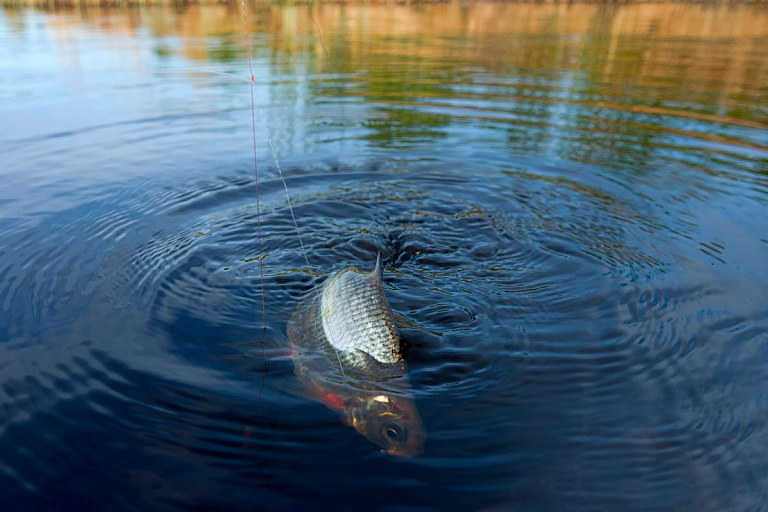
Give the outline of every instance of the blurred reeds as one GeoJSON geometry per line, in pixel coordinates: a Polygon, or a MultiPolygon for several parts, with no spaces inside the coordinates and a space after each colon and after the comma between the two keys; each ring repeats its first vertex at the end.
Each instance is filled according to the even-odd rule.
{"type": "MultiPolygon", "coordinates": [[[[246,4],[298,5],[345,4],[408,5],[452,3],[453,4],[500,3],[561,4],[593,4],[616,5],[641,4],[680,4],[703,5],[753,5],[768,6],[768,0],[579,0],[573,1],[563,0],[408,0],[245,0],[246,4]]],[[[70,8],[107,7],[132,7],[171,6],[182,7],[190,5],[240,5],[241,0],[0,0],[0,6],[7,9],[32,7],[44,10],[54,10],[70,8]]]]}

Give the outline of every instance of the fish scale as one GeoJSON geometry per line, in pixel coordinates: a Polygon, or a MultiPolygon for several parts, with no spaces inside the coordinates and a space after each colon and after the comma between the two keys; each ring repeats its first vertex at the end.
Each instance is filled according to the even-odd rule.
{"type": "Polygon", "coordinates": [[[323,287],[321,303],[323,331],[327,340],[335,349],[343,352],[354,362],[354,351],[361,351],[382,363],[396,363],[402,361],[400,349],[400,338],[391,309],[385,295],[381,281],[380,262],[377,258],[376,268],[370,273],[361,273],[354,267],[337,273],[323,287]]]}
{"type": "Polygon", "coordinates": [[[363,273],[354,268],[333,273],[323,285],[313,289],[300,303],[286,326],[286,333],[294,349],[292,359],[295,365],[294,371],[303,386],[303,392],[311,398],[341,412],[346,423],[390,454],[398,456],[415,456],[422,452],[425,432],[417,408],[411,396],[406,365],[401,353],[400,339],[393,315],[382,286],[380,258],[371,273],[363,273]]]}

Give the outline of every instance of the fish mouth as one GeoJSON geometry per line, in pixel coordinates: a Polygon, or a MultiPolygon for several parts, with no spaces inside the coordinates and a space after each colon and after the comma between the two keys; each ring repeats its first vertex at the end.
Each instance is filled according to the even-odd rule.
{"type": "Polygon", "coordinates": [[[423,454],[423,448],[420,446],[409,447],[407,446],[401,446],[399,447],[394,447],[387,450],[388,455],[395,457],[402,458],[409,458],[417,456],[423,454]]]}

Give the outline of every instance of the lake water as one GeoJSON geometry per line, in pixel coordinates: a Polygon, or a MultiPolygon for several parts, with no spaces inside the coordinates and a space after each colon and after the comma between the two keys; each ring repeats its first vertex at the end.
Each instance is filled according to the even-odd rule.
{"type": "Polygon", "coordinates": [[[768,12],[765,8],[665,4],[619,5],[450,4],[410,6],[252,6],[247,14],[256,98],[256,151],[267,330],[262,332],[259,244],[248,60],[240,5],[46,11],[6,7],[0,13],[0,502],[5,510],[295,510],[758,511],[768,502],[768,12]],[[427,433],[422,456],[392,458],[340,421],[339,414],[297,393],[285,326],[300,299],[330,272],[352,266],[371,269],[381,252],[385,287],[405,344],[413,394],[427,433]],[[309,264],[305,262],[270,144],[285,178],[309,264]]]}

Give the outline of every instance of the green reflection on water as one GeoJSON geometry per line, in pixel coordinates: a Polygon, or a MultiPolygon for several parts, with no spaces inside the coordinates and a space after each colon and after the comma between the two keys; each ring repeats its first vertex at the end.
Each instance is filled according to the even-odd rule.
{"type": "MultiPolygon", "coordinates": [[[[308,104],[344,102],[370,107],[363,113],[343,121],[362,130],[355,137],[386,147],[447,139],[450,127],[460,127],[469,139],[480,136],[468,128],[486,131],[487,138],[500,134],[514,152],[536,153],[601,165],[620,165],[640,171],[675,151],[700,151],[726,156],[728,166],[743,158],[742,148],[766,151],[765,132],[768,115],[768,10],[747,6],[690,5],[673,3],[611,6],[588,4],[553,5],[499,4],[393,6],[377,5],[253,5],[247,9],[253,58],[264,62],[282,83],[306,81],[304,88],[288,85],[274,88],[271,99],[296,103],[305,93],[308,104]]],[[[193,65],[242,64],[247,74],[242,12],[237,6],[198,5],[177,9],[165,7],[108,11],[89,9],[47,18],[47,25],[63,45],[80,26],[140,38],[144,30],[162,42],[156,45],[156,54],[163,59],[175,54],[193,65]]],[[[26,23],[24,11],[7,10],[5,15],[10,26],[26,23]]],[[[760,158],[750,155],[748,167],[760,168],[760,158]]],[[[348,115],[340,106],[337,117],[348,115]]]]}

